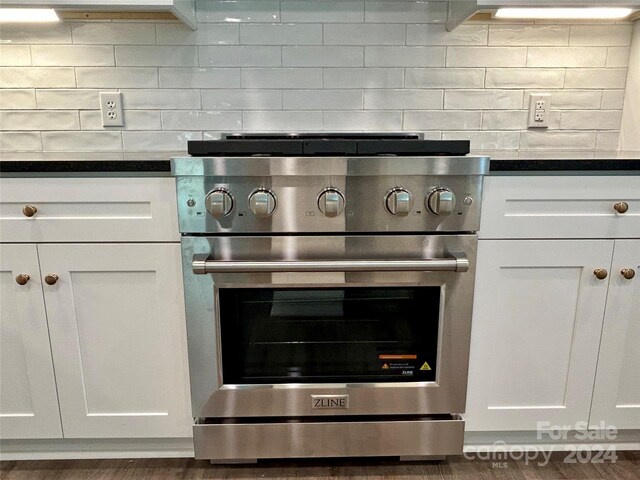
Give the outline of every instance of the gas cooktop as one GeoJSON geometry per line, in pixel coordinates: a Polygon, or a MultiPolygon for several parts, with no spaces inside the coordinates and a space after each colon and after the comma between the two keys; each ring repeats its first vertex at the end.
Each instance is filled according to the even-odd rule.
{"type": "Polygon", "coordinates": [[[422,134],[416,133],[386,134],[326,133],[301,133],[299,134],[224,134],[220,140],[188,141],[188,153],[192,156],[334,156],[418,156],[422,155],[437,156],[466,156],[470,150],[470,142],[465,140],[424,140],[422,134]]]}

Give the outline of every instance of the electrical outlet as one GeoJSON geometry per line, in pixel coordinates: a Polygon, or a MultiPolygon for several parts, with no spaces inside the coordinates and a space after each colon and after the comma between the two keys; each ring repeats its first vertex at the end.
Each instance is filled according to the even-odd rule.
{"type": "Polygon", "coordinates": [[[529,119],[528,124],[529,128],[548,128],[548,120],[550,109],[551,94],[532,95],[530,96],[529,115],[529,119]]]}
{"type": "Polygon", "coordinates": [[[104,127],[119,126],[124,126],[124,120],[122,102],[122,96],[121,92],[100,92],[100,102],[102,118],[102,123],[104,127]]]}

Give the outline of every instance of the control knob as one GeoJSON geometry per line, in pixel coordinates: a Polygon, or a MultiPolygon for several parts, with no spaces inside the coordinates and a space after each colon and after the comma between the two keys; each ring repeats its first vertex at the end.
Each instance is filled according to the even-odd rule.
{"type": "Polygon", "coordinates": [[[412,209],[413,205],[413,196],[406,189],[400,188],[394,188],[386,196],[385,204],[388,211],[393,215],[404,217],[408,215],[412,209]]]}
{"type": "Polygon", "coordinates": [[[318,196],[318,209],[327,217],[335,217],[339,215],[343,212],[345,205],[344,195],[336,188],[327,188],[318,196]]]}
{"type": "Polygon", "coordinates": [[[233,198],[227,189],[222,188],[217,188],[208,193],[205,199],[205,206],[208,212],[215,218],[221,218],[229,215],[233,208],[234,203],[233,198]]]}
{"type": "Polygon", "coordinates": [[[432,213],[442,216],[450,215],[453,211],[455,206],[456,200],[454,193],[450,190],[446,188],[436,188],[431,192],[427,198],[426,205],[432,213]]]}
{"type": "Polygon", "coordinates": [[[260,217],[267,217],[273,214],[276,207],[276,198],[273,192],[272,192],[267,189],[262,188],[254,191],[249,198],[249,207],[255,216],[260,217]]]}

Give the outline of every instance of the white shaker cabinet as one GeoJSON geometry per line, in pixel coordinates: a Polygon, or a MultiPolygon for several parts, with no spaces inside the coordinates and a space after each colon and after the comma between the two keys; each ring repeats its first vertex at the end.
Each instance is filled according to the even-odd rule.
{"type": "Polygon", "coordinates": [[[490,240],[479,242],[467,405],[467,431],[536,430],[539,422],[548,422],[552,425],[574,425],[579,421],[588,421],[603,318],[607,296],[608,278],[598,280],[593,271],[598,268],[609,270],[614,240],[490,240]]]}
{"type": "Polygon", "coordinates": [[[554,426],[564,430],[578,428],[577,422],[587,422],[591,427],[599,428],[602,421],[621,430],[640,428],[640,238],[640,175],[621,175],[612,176],[495,176],[486,178],[478,253],[466,415],[468,432],[533,431],[554,426]]]}
{"type": "Polygon", "coordinates": [[[62,438],[62,432],[49,339],[36,244],[2,244],[0,248],[0,375],[2,381],[0,388],[0,438],[6,439],[23,438],[62,438]]]}
{"type": "Polygon", "coordinates": [[[590,420],[590,424],[597,425],[602,421],[619,429],[640,429],[640,240],[616,240],[609,286],[609,292],[599,353],[598,365],[590,420]],[[631,269],[636,273],[632,278],[626,278],[631,276],[631,269]]]}
{"type": "Polygon", "coordinates": [[[2,445],[16,450],[23,439],[60,439],[61,449],[69,439],[107,439],[154,439],[156,447],[163,440],[190,439],[191,425],[184,302],[180,248],[176,214],[175,185],[172,178],[15,178],[0,178],[0,240],[1,294],[2,359],[0,381],[0,440],[15,443],[2,445]],[[18,285],[16,277],[23,272],[31,277],[25,285],[18,285]]]}
{"type": "Polygon", "coordinates": [[[184,313],[179,244],[44,244],[38,246],[42,274],[45,279],[44,292],[65,438],[185,437],[190,435],[189,397],[187,388],[186,337],[183,319],[184,313]]]}

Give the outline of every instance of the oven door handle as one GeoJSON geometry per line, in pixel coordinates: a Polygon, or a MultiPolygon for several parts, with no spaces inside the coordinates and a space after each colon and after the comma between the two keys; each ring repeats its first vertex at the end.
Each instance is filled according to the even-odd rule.
{"type": "Polygon", "coordinates": [[[424,272],[435,271],[466,272],[469,268],[469,259],[462,253],[450,253],[451,258],[441,258],[408,260],[404,259],[398,260],[332,260],[260,261],[236,261],[212,260],[206,255],[194,255],[192,262],[192,269],[194,274],[228,273],[265,273],[288,272],[345,272],[400,271],[420,271],[424,272]]]}

